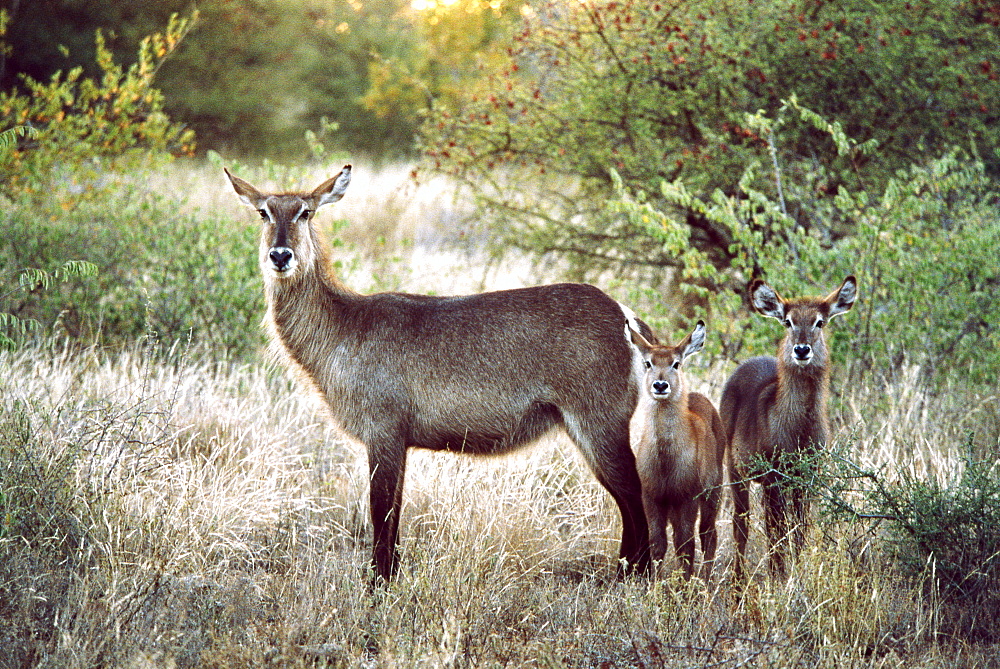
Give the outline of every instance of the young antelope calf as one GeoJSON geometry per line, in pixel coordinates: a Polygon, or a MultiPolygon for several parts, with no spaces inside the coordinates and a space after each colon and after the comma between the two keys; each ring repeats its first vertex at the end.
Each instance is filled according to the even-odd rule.
{"type": "Polygon", "coordinates": [[[716,521],[722,488],[724,455],[726,444],[722,422],[711,401],[699,393],[688,392],[682,366],[685,360],[703,347],[706,333],[704,322],[699,321],[694,331],[676,346],[654,345],[634,330],[630,330],[631,341],[640,351],[646,368],[642,392],[632,424],[632,437],[642,489],[643,504],[649,527],[651,558],[663,561],[667,547],[667,521],[672,526],[675,550],[687,579],[693,575],[695,548],[694,531],[699,512],[702,559],[701,576],[707,580],[713,568],[717,544],[716,521]]]}
{"type": "Polygon", "coordinates": [[[720,405],[730,449],[729,465],[734,503],[733,531],[737,549],[734,573],[741,578],[749,528],[749,482],[758,480],[763,486],[765,526],[771,549],[771,569],[778,574],[784,574],[784,542],[788,532],[786,520],[786,493],[790,496],[796,523],[792,529],[796,549],[803,545],[808,503],[801,487],[785,485],[811,455],[822,449],[828,440],[827,398],[830,374],[829,358],[823,331],[829,320],[850,310],[857,297],[857,283],[854,276],[847,276],[840,288],[825,297],[785,299],[766,283],[756,278],[749,286],[750,300],[756,313],[776,319],[786,328],[785,337],[779,345],[777,357],[764,356],[748,359],[736,369],[725,385],[720,405]]]}

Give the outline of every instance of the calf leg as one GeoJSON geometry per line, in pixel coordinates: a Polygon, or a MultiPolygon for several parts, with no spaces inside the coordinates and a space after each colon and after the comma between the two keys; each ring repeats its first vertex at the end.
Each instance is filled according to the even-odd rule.
{"type": "Polygon", "coordinates": [[[773,574],[780,575],[785,575],[785,554],[788,538],[785,495],[779,483],[764,483],[764,506],[766,531],[768,536],[770,551],[770,563],[773,574]]]}
{"type": "Polygon", "coordinates": [[[808,515],[809,503],[804,490],[799,487],[797,487],[790,492],[794,520],[795,524],[792,529],[792,537],[796,555],[801,553],[805,542],[805,533],[808,526],[808,515]]]}
{"type": "Polygon", "coordinates": [[[731,488],[734,505],[733,520],[733,534],[737,549],[734,560],[734,575],[737,580],[742,579],[745,575],[745,557],[749,528],[749,483],[733,470],[731,477],[731,488]]]}
{"type": "Polygon", "coordinates": [[[699,529],[702,553],[702,563],[701,576],[705,581],[709,581],[714,565],[718,541],[716,525],[720,494],[719,488],[714,488],[704,493],[705,497],[701,502],[700,507],[699,529]]]}
{"type": "Polygon", "coordinates": [[[673,528],[673,536],[675,551],[686,579],[690,579],[693,574],[695,551],[695,526],[698,509],[697,503],[689,502],[673,509],[671,515],[671,521],[673,528]]]}
{"type": "Polygon", "coordinates": [[[662,561],[666,554],[668,542],[666,533],[667,529],[668,518],[666,512],[660,505],[648,498],[645,499],[645,511],[649,529],[650,556],[653,561],[662,561]]]}

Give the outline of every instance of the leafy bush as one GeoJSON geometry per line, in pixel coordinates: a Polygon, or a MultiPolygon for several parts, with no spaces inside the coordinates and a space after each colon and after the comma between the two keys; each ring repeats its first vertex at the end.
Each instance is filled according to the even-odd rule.
{"type": "Polygon", "coordinates": [[[28,295],[41,291],[49,291],[57,282],[65,282],[74,277],[87,277],[96,275],[97,267],[91,263],[82,261],[68,261],[51,273],[37,269],[20,270],[16,288],[4,293],[0,293],[0,349],[10,350],[16,347],[17,340],[26,337],[29,333],[38,329],[40,325],[39,321],[33,318],[22,319],[9,311],[2,310],[3,306],[20,294],[28,295]]]}
{"type": "MultiPolygon", "coordinates": [[[[485,213],[495,215],[506,241],[536,251],[556,251],[578,256],[591,265],[681,266],[639,227],[622,225],[599,208],[611,191],[610,168],[617,171],[627,192],[645,192],[655,206],[663,207],[659,183],[681,181],[701,204],[709,205],[716,191],[742,198],[748,187],[778,201],[770,169],[746,172],[747,165],[781,163],[786,213],[799,225],[813,229],[812,202],[834,196],[840,188],[881,190],[896,172],[959,143],[990,151],[1000,138],[993,114],[1000,100],[1000,83],[994,57],[1000,47],[995,15],[972,3],[926,0],[919,2],[747,2],[743,0],[648,3],[617,1],[568,5],[556,2],[538,4],[516,36],[507,61],[486,73],[482,85],[470,91],[461,107],[439,110],[426,126],[422,144],[433,167],[466,181],[482,196],[485,213]],[[778,137],[747,121],[747,114],[775,118],[790,99],[837,123],[838,131],[860,141],[857,150],[846,151],[807,119],[789,115],[778,137]],[[517,183],[526,179],[539,188],[537,195],[526,195],[517,183]],[[496,168],[510,169],[511,183],[497,181],[496,168]]],[[[701,216],[696,202],[667,212],[691,231],[690,240],[720,269],[732,261],[732,232],[701,216]]],[[[854,229],[851,219],[824,220],[822,229],[841,235],[854,229]]],[[[997,157],[985,156],[990,174],[997,174],[997,157]]]]}
{"type": "Polygon", "coordinates": [[[86,281],[68,280],[47,291],[16,292],[0,302],[0,309],[20,318],[58,326],[57,331],[74,339],[120,345],[153,330],[166,340],[193,338],[194,342],[238,357],[258,350],[262,341],[259,324],[263,303],[259,282],[253,231],[218,215],[184,213],[182,203],[119,175],[107,175],[99,191],[77,200],[63,190],[48,200],[15,203],[6,213],[8,234],[0,244],[3,250],[0,272],[9,275],[18,272],[19,265],[28,263],[49,272],[58,272],[65,258],[85,258],[97,268],[97,275],[86,281]]]}
{"type": "Polygon", "coordinates": [[[940,591],[951,605],[951,622],[962,635],[1000,638],[1000,482],[997,475],[1000,462],[994,455],[981,460],[973,456],[974,448],[970,442],[967,457],[957,472],[940,479],[930,476],[919,476],[908,470],[888,472],[860,467],[841,452],[816,458],[817,475],[797,480],[816,494],[828,519],[887,523],[884,546],[905,574],[923,583],[930,593],[940,591]]]}
{"type": "Polygon", "coordinates": [[[0,128],[30,124],[36,130],[32,138],[23,140],[0,164],[0,181],[7,196],[44,195],[49,187],[71,180],[81,196],[100,180],[106,170],[145,167],[174,153],[190,153],[193,149],[193,132],[171,122],[162,109],[162,94],[153,87],[153,79],[159,66],[178,46],[191,22],[174,15],[164,33],[151,35],[141,42],[137,62],[126,70],[114,62],[101,33],[96,35],[96,59],[101,72],[100,79],[83,77],[82,67],[56,73],[48,83],[24,78],[27,94],[13,90],[0,93],[0,128]],[[81,174],[84,166],[91,169],[81,174]]]}
{"type": "Polygon", "coordinates": [[[153,86],[153,74],[185,35],[191,23],[173,16],[165,32],[143,40],[136,63],[126,70],[114,63],[100,33],[96,40],[101,79],[83,78],[81,67],[56,76],[47,84],[27,80],[32,95],[0,94],[0,121],[32,125],[0,158],[0,193],[7,198],[3,212],[5,234],[0,242],[0,278],[22,277],[19,286],[0,292],[0,313],[6,314],[8,339],[26,323],[41,323],[75,339],[121,345],[154,329],[167,341],[185,337],[237,356],[257,350],[262,340],[258,324],[262,306],[251,234],[210,213],[189,214],[172,193],[158,193],[148,180],[171,160],[174,152],[187,153],[192,149],[192,132],[170,121],[162,110],[162,95],[153,86]],[[79,268],[97,269],[89,281],[79,281],[79,268]],[[38,279],[57,278],[42,291],[37,289],[38,279]]]}

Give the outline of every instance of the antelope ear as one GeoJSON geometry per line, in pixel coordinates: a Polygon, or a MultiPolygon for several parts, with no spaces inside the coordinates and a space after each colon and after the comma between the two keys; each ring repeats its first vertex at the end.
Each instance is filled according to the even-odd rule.
{"type": "Polygon", "coordinates": [[[845,280],[841,287],[826,298],[826,302],[829,306],[829,317],[831,318],[850,310],[857,298],[857,284],[856,279],[853,275],[849,275],[845,280]]]}
{"type": "Polygon", "coordinates": [[[703,348],[706,338],[706,328],[704,322],[699,319],[695,328],[681,344],[679,347],[682,351],[682,360],[686,360],[688,356],[698,352],[703,348]]]}
{"type": "Polygon", "coordinates": [[[649,342],[638,332],[630,327],[628,323],[626,323],[626,330],[631,342],[635,346],[645,355],[652,349],[653,345],[649,342]]]}
{"type": "Polygon", "coordinates": [[[224,171],[240,200],[245,204],[254,209],[260,209],[267,198],[262,194],[248,182],[235,176],[225,167],[224,171]]]}
{"type": "Polygon", "coordinates": [[[341,172],[335,177],[328,180],[315,189],[310,196],[313,201],[313,208],[317,209],[321,206],[339,201],[344,195],[351,180],[352,166],[349,164],[344,166],[341,172]]]}
{"type": "Polygon", "coordinates": [[[760,314],[778,319],[779,321],[783,321],[785,317],[785,307],[783,299],[777,293],[774,289],[760,279],[755,279],[750,285],[749,290],[751,302],[754,309],[760,314]]]}

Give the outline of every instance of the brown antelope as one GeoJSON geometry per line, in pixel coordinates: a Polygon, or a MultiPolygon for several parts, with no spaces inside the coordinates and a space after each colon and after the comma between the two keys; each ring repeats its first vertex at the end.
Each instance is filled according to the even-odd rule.
{"type": "Polygon", "coordinates": [[[632,436],[643,493],[643,502],[649,528],[651,556],[653,560],[663,560],[667,547],[667,524],[672,525],[674,547],[687,579],[693,574],[695,549],[695,524],[700,512],[699,530],[702,552],[702,578],[707,580],[711,574],[717,546],[716,522],[722,489],[724,455],[726,444],[722,422],[714,406],[704,395],[688,391],[682,366],[686,359],[703,348],[706,332],[704,322],[698,321],[696,329],[676,346],[650,344],[640,333],[630,330],[631,340],[641,353],[646,368],[642,394],[632,424],[632,436]]]}
{"type": "Polygon", "coordinates": [[[365,445],[369,461],[374,582],[390,580],[398,566],[397,537],[407,451],[411,447],[489,455],[510,451],[561,425],[568,432],[596,476],[616,501],[623,518],[619,571],[644,571],[649,567],[647,526],[642,506],[641,487],[629,441],[629,421],[638,399],[637,359],[621,324],[628,322],[649,335],[649,329],[628,310],[592,285],[560,284],[456,297],[436,297],[396,293],[360,295],[345,287],[333,273],[329,248],[312,221],[317,208],[341,200],[351,178],[351,165],[310,192],[265,193],[225,171],[240,200],[257,211],[263,222],[259,253],[267,306],[266,326],[291,365],[323,397],[333,417],[346,434],[365,445]]]}
{"type": "MultiPolygon", "coordinates": [[[[786,508],[786,491],[790,473],[794,475],[803,455],[810,455],[823,448],[828,438],[827,400],[830,369],[823,329],[830,319],[849,310],[858,296],[855,276],[848,276],[839,289],[825,297],[785,300],[765,282],[755,279],[749,286],[750,303],[758,313],[779,320],[786,328],[785,337],[779,345],[777,358],[765,356],[748,359],[736,369],[724,387],[720,409],[730,447],[729,466],[734,502],[733,532],[737,547],[735,567],[737,576],[742,576],[749,521],[749,481],[758,480],[763,486],[765,525],[771,552],[771,567],[775,573],[784,573],[784,547],[778,544],[787,539],[786,508]]],[[[792,485],[789,490],[796,523],[792,531],[796,548],[800,549],[804,540],[807,504],[802,486],[792,485]]]]}

